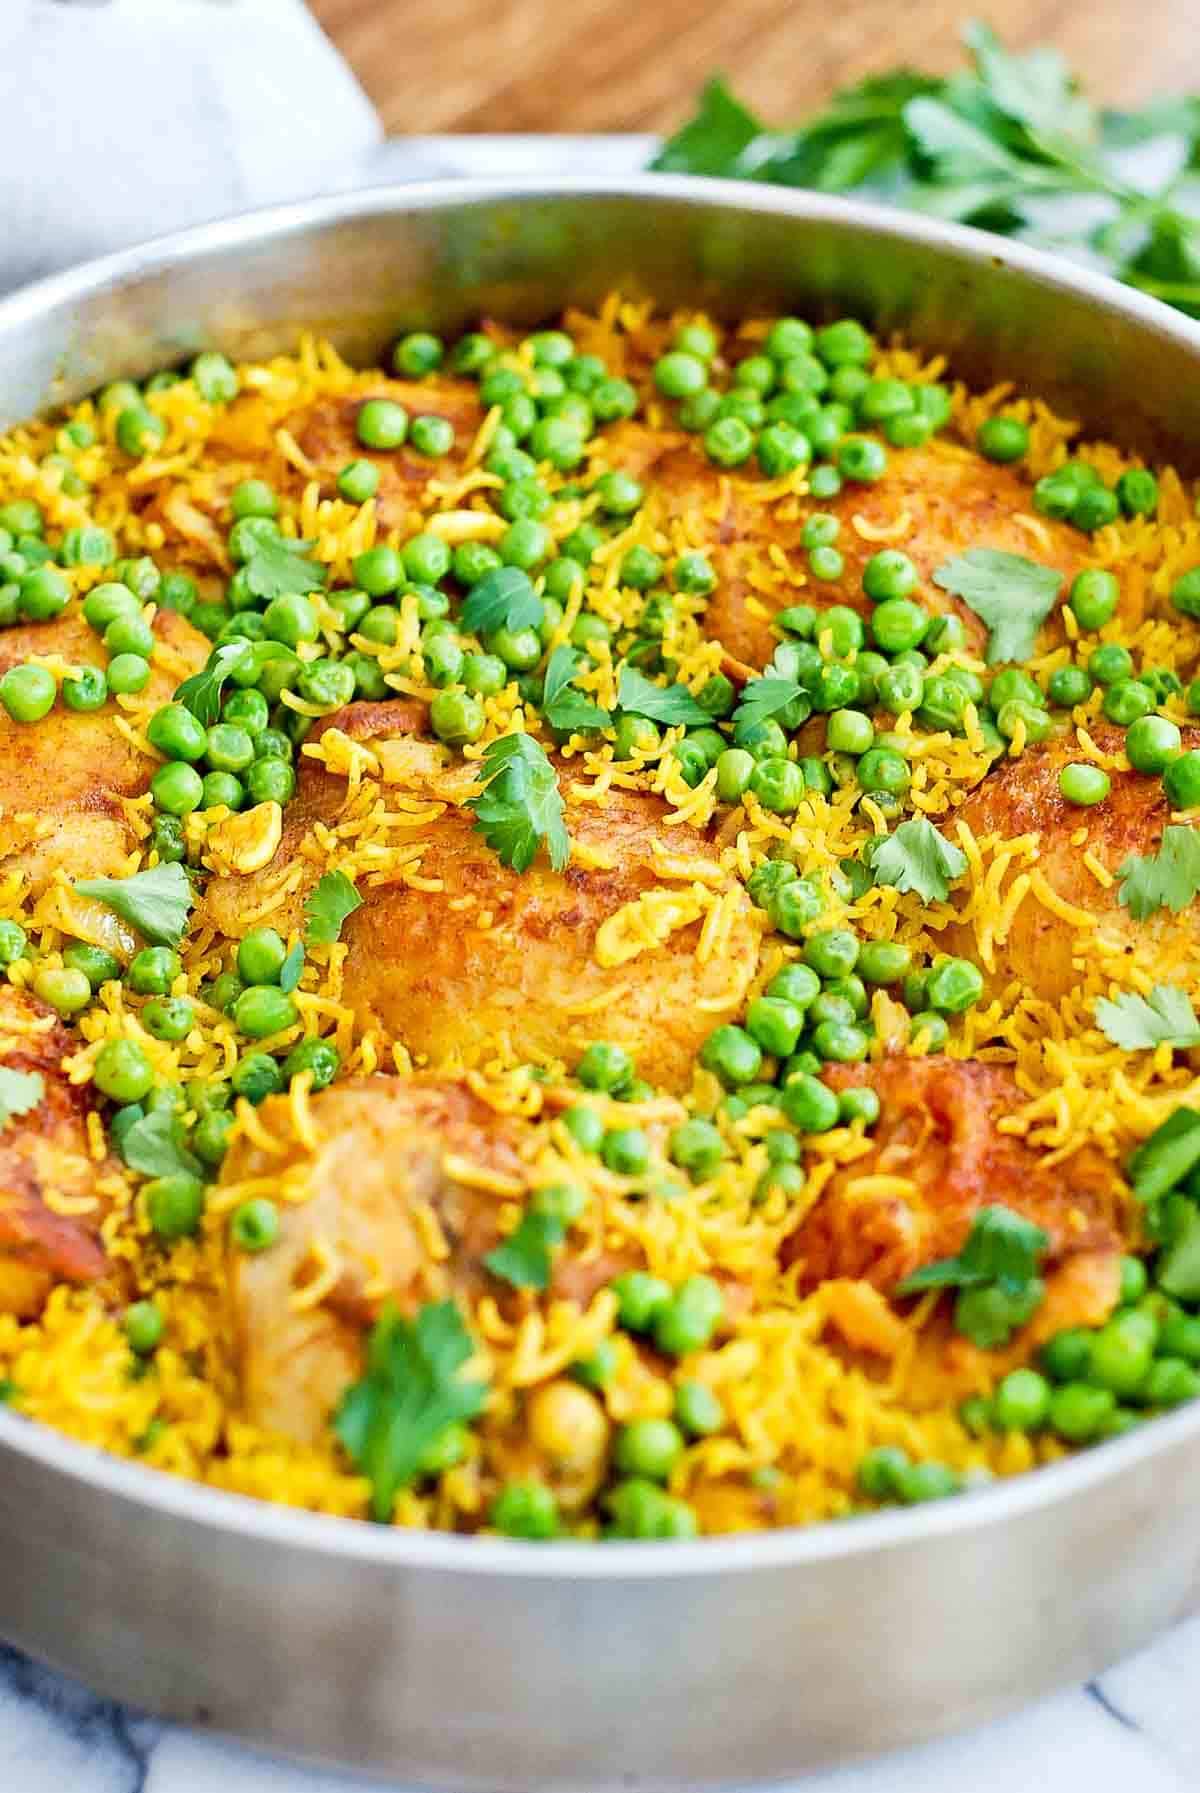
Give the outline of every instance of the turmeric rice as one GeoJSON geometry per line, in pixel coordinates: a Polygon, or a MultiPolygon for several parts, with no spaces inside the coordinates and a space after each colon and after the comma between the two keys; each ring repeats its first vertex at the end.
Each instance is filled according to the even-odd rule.
{"type": "Polygon", "coordinates": [[[620,296],[527,336],[489,320],[451,345],[425,331],[400,338],[387,368],[352,369],[327,342],[236,368],[220,354],[97,395],[0,443],[0,1374],[13,1412],[162,1471],[326,1514],[533,1539],[674,1537],[799,1525],[957,1494],[1103,1441],[1200,1394],[1200,721],[1200,533],[1195,492],[1170,467],[1148,468],[1008,385],[971,393],[939,359],[875,340],[858,322],[665,316],[620,296]]]}

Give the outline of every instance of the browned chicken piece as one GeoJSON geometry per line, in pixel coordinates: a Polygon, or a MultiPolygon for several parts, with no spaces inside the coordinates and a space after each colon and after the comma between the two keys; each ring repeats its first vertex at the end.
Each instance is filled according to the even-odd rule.
{"type": "Polygon", "coordinates": [[[869,1153],[838,1170],[807,1217],[781,1248],[784,1265],[800,1264],[800,1286],[810,1290],[830,1278],[862,1279],[889,1293],[918,1267],[956,1254],[967,1239],[975,1212],[991,1203],[1004,1205],[1043,1228],[1049,1236],[1047,1305],[1058,1326],[1100,1323],[1116,1302],[1122,1244],[1122,1188],[1110,1161],[1090,1145],[1049,1167],[1023,1139],[1000,1131],[997,1122],[1020,1106],[1021,1095],[1007,1067],[936,1055],[924,1058],[890,1057],[872,1065],[831,1067],[824,1078],[835,1089],[866,1085],[876,1090],[882,1106],[869,1153]]]}
{"type": "MultiPolygon", "coordinates": [[[[113,727],[120,708],[111,700],[100,709],[82,714],[57,703],[46,717],[35,724],[15,722],[0,710],[0,871],[24,870],[36,897],[60,869],[73,878],[116,875],[137,841],[126,820],[119,800],[144,791],[154,764],[113,727]]],[[[0,634],[0,674],[34,654],[59,656],[70,665],[106,665],[108,657],[101,639],[78,614],[6,628],[0,634]]],[[[179,682],[202,666],[209,652],[209,642],[178,613],[164,610],[155,615],[154,630],[164,652],[156,659],[144,695],[147,704],[168,702],[179,682]]]]}
{"type": "MultiPolygon", "coordinates": [[[[293,1182],[305,1199],[283,1205],[279,1243],[259,1255],[231,1249],[228,1260],[233,1335],[244,1411],[254,1423],[306,1443],[320,1440],[343,1389],[361,1374],[363,1334],[389,1299],[407,1315],[430,1301],[457,1298],[466,1308],[488,1284],[502,1304],[512,1292],[486,1272],[482,1260],[503,1236],[499,1218],[503,1203],[526,1192],[529,1174],[519,1152],[532,1123],[498,1113],[458,1081],[380,1077],[345,1080],[313,1099],[310,1109],[320,1140],[312,1151],[295,1136],[288,1099],[271,1097],[259,1111],[265,1127],[286,1149],[272,1156],[244,1140],[237,1143],[222,1166],[222,1185],[262,1175],[293,1182]],[[303,1293],[332,1268],[337,1278],[322,1298],[305,1306],[303,1293]]],[[[551,1293],[584,1305],[625,1263],[603,1254],[585,1262],[558,1260],[551,1293]]]]}
{"type": "MultiPolygon", "coordinates": [[[[686,826],[666,827],[664,803],[650,795],[612,790],[601,805],[572,798],[570,765],[559,769],[576,858],[560,873],[542,856],[522,875],[506,868],[475,828],[473,813],[451,801],[438,817],[409,831],[405,838],[425,842],[419,868],[421,880],[440,879],[441,888],[413,888],[398,871],[393,882],[363,883],[363,904],[342,928],[348,949],[341,995],[364,1027],[378,1024],[434,1069],[473,1063],[503,1035],[521,1057],[575,1059],[592,1039],[606,1039],[633,1052],[641,1075],[671,1092],[687,1087],[695,1055],[710,1030],[736,1012],[754,977],[760,937],[752,906],[739,884],[729,886],[730,920],[722,945],[705,959],[698,956],[703,920],[691,920],[627,962],[598,963],[598,931],[624,907],[651,891],[666,889],[688,899],[697,867],[673,875],[659,865],[657,853],[693,863],[721,884],[714,851],[704,835],[686,826]]],[[[264,873],[213,879],[207,894],[208,915],[225,934],[237,939],[260,918],[272,892],[280,888],[313,824],[333,825],[346,800],[346,781],[302,760],[296,796],[287,808],[282,847],[264,873]]],[[[353,704],[324,722],[370,744],[385,758],[384,801],[394,790],[386,781],[388,740],[406,740],[424,716],[419,705],[353,704]]],[[[269,918],[281,930],[302,927],[302,905],[320,870],[320,855],[269,918]]],[[[433,743],[408,741],[435,768],[447,755],[433,743]]],[[[446,800],[446,788],[434,775],[426,789],[446,800]]],[[[458,802],[474,788],[459,778],[458,802]]]]}
{"type": "Polygon", "coordinates": [[[381,529],[404,528],[414,506],[420,503],[423,488],[432,480],[452,479],[463,470],[465,459],[485,416],[475,383],[465,381],[424,384],[402,381],[379,381],[368,392],[349,397],[325,397],[288,419],[286,425],[315,469],[325,496],[335,496],[337,476],[350,460],[369,459],[380,473],[375,503],[381,529]],[[406,444],[389,451],[373,451],[361,445],[355,424],[363,404],[374,398],[385,398],[403,405],[411,420],[424,414],[445,418],[454,426],[455,440],[449,454],[437,458],[423,457],[406,444]]]}
{"type": "Polygon", "coordinates": [[[99,1279],[108,1267],[99,1232],[109,1207],[96,1182],[116,1170],[111,1160],[98,1164],[90,1157],[86,1121],[92,1103],[91,1086],[73,1086],[61,1068],[63,1058],[72,1048],[72,1038],[52,1010],[32,996],[0,984],[0,1065],[6,1071],[39,1076],[42,1082],[41,1099],[24,1114],[12,1113],[0,1129],[0,1311],[27,1318],[39,1312],[53,1286],[58,1282],[85,1283],[99,1279]],[[59,1196],[79,1210],[68,1215],[50,1204],[59,1196]]]}
{"type": "Polygon", "coordinates": [[[883,547],[898,547],[911,556],[921,573],[920,600],[930,611],[960,615],[971,647],[983,650],[987,631],[971,610],[932,582],[932,574],[948,557],[976,546],[1018,553],[1073,576],[1082,564],[1079,533],[1034,514],[1029,486],[1014,472],[949,443],[889,452],[886,474],[875,484],[847,484],[835,500],[786,502],[798,514],[779,520],[775,505],[760,502],[761,477],[755,472],[726,473],[711,464],[697,438],[628,423],[611,432],[610,461],[652,484],[657,518],[666,524],[703,514],[709,531],[707,547],[720,580],[704,618],[704,627],[741,663],[758,669],[769,660],[780,637],[769,619],[779,610],[803,601],[819,608],[846,604],[866,615],[873,607],[862,592],[862,571],[869,557],[883,547]],[[791,570],[807,569],[801,534],[806,517],[819,509],[839,517],[842,527],[836,544],[845,561],[840,579],[793,585],[766,560],[772,544],[779,545],[791,570]],[[750,578],[754,567],[766,570],[766,582],[750,578]],[[909,525],[901,534],[895,528],[907,514],[909,525]],[[871,534],[859,534],[856,520],[871,534]]]}
{"type": "MultiPolygon", "coordinates": [[[[1026,750],[1018,759],[1005,758],[965,800],[957,813],[979,840],[994,833],[1008,839],[1036,833],[1041,837],[1036,869],[1057,896],[1089,916],[1087,927],[1053,912],[1031,891],[1021,902],[1005,941],[996,945],[989,983],[998,990],[1017,976],[1038,996],[1056,1002],[1080,981],[1072,961],[1096,932],[1118,944],[1155,943],[1168,934],[1196,933],[1196,910],[1177,915],[1166,908],[1143,920],[1135,920],[1119,902],[1120,882],[1105,889],[1083,861],[1089,850],[1113,875],[1127,857],[1153,854],[1171,813],[1159,779],[1132,771],[1113,771],[1110,796],[1093,808],[1081,809],[1062,798],[1058,781],[1063,766],[1082,757],[1073,731],[1026,750]],[[1079,829],[1087,829],[1087,842],[1075,844],[1079,829]]],[[[979,959],[975,929],[967,922],[941,934],[946,951],[979,959]]],[[[1124,732],[1102,723],[1089,732],[1104,753],[1122,752],[1124,732]]],[[[1186,729],[1183,744],[1188,750],[1200,746],[1200,729],[1186,729]]]]}

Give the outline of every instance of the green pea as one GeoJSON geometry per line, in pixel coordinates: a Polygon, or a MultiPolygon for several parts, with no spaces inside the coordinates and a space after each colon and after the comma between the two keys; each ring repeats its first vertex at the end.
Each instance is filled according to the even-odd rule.
{"type": "Polygon", "coordinates": [[[142,1191],[147,1217],[154,1232],[162,1240],[170,1242],[193,1235],[197,1231],[205,1206],[204,1186],[200,1179],[187,1173],[175,1173],[157,1178],[145,1184],[142,1191]]]}
{"type": "Polygon", "coordinates": [[[92,990],[97,990],[106,982],[119,978],[121,974],[121,963],[115,956],[101,948],[85,942],[76,941],[68,944],[63,950],[63,963],[69,969],[79,971],[85,975],[92,990]]]}
{"type": "Polygon", "coordinates": [[[261,1197],[244,1202],[234,1210],[230,1220],[230,1235],[237,1248],[245,1253],[256,1254],[275,1244],[279,1238],[281,1226],[278,1208],[270,1198],[261,1197]]]}
{"type": "Polygon", "coordinates": [[[898,1498],[903,1477],[912,1467],[907,1452],[895,1446],[880,1446],[868,1451],[858,1463],[857,1479],[862,1492],[872,1499],[883,1501],[898,1498]]]}
{"type": "Polygon", "coordinates": [[[1134,769],[1140,772],[1152,774],[1162,773],[1182,749],[1182,738],[1180,728],[1166,718],[1147,714],[1134,720],[1125,737],[1125,751],[1134,769]]]}
{"type": "Polygon", "coordinates": [[[376,398],[365,401],[359,408],[356,419],[356,432],[359,442],[365,447],[380,450],[392,450],[402,445],[408,433],[408,414],[402,405],[387,399],[376,398]]]}
{"type": "Polygon", "coordinates": [[[265,1052],[252,1052],[245,1055],[234,1068],[231,1081],[234,1094],[243,1097],[255,1106],[271,1094],[277,1093],[283,1086],[283,1074],[276,1060],[265,1052]]]}
{"type": "Polygon", "coordinates": [[[948,957],[932,969],[926,988],[926,999],[930,1008],[945,1014],[961,1014],[978,1002],[983,990],[983,977],[978,967],[968,960],[948,957]]]}
{"type": "Polygon", "coordinates": [[[1126,728],[1141,717],[1147,717],[1153,709],[1157,700],[1153,691],[1146,685],[1136,680],[1129,679],[1117,681],[1106,690],[1101,708],[1106,719],[1126,728]]]}
{"type": "Polygon", "coordinates": [[[490,1524],[503,1535],[531,1541],[547,1540],[556,1537],[559,1527],[557,1502],[552,1491],[539,1482],[509,1482],[500,1490],[492,1504],[489,1515],[490,1524]]]}
{"type": "Polygon", "coordinates": [[[64,966],[60,968],[48,967],[39,970],[33,981],[33,993],[65,1017],[80,1012],[91,1001],[92,985],[83,970],[64,966]]]}
{"type": "Polygon", "coordinates": [[[54,676],[46,667],[30,664],[10,667],[0,679],[0,702],[11,719],[16,722],[35,722],[47,715],[53,706],[58,691],[54,676]]]}
{"type": "Polygon", "coordinates": [[[182,703],[172,702],[159,708],[151,717],[146,728],[147,738],[156,749],[170,760],[193,761],[202,757],[207,743],[208,732],[191,711],[182,703]]]}
{"type": "MultiPolygon", "coordinates": [[[[818,975],[809,965],[793,962],[780,969],[767,986],[765,994],[767,998],[785,1003],[797,1010],[807,1009],[820,991],[820,981],[818,975]]],[[[788,1047],[789,1052],[795,1049],[788,1047]]]]}
{"type": "Polygon", "coordinates": [[[6,967],[21,958],[27,956],[27,936],[25,930],[17,922],[4,918],[0,923],[0,967],[6,967]]]}
{"type": "Polygon", "coordinates": [[[804,951],[805,963],[823,978],[836,978],[845,976],[855,969],[859,952],[859,943],[855,935],[847,929],[827,929],[810,936],[804,951]]]}
{"type": "Polygon", "coordinates": [[[1116,1407],[1115,1397],[1110,1390],[1072,1381],[1061,1385],[1052,1394],[1048,1414],[1049,1429],[1071,1442],[1080,1444],[1090,1442],[1100,1435],[1116,1407]]]}
{"type": "Polygon", "coordinates": [[[142,1300],[132,1304],[126,1309],[123,1323],[127,1340],[134,1353],[140,1356],[152,1355],[161,1341],[165,1328],[164,1315],[152,1300],[142,1300]]]}
{"type": "Polygon", "coordinates": [[[245,990],[235,1000],[232,1010],[232,1018],[239,1029],[253,1040],[270,1037],[295,1025],[298,1017],[295,1003],[291,995],[272,985],[255,985],[245,990]]]}
{"type": "Polygon", "coordinates": [[[1007,464],[1021,459],[1027,454],[1029,446],[1029,432],[1027,426],[1015,417],[995,416],[986,420],[980,425],[976,438],[976,445],[980,453],[993,462],[1007,464]]]}
{"type": "Polygon", "coordinates": [[[585,1050],[576,1069],[576,1078],[586,1088],[613,1095],[634,1077],[634,1064],[629,1054],[622,1047],[604,1042],[593,1042],[585,1050]]]}
{"type": "Polygon", "coordinates": [[[621,378],[606,377],[593,388],[590,395],[595,417],[598,422],[605,423],[634,417],[638,407],[637,391],[628,381],[621,378]]]}
{"type": "Polygon", "coordinates": [[[859,483],[875,483],[882,477],[887,467],[887,452],[883,445],[873,438],[859,435],[848,435],[843,438],[837,448],[836,459],[837,470],[843,478],[859,483]]]}
{"type": "Polygon", "coordinates": [[[714,1072],[728,1088],[753,1082],[758,1076],[762,1062],[762,1052],[756,1041],[744,1029],[732,1024],[724,1024],[709,1035],[700,1051],[700,1061],[705,1068],[714,1072]]]}
{"type": "Polygon", "coordinates": [[[875,1125],[881,1111],[881,1103],[878,1094],[868,1086],[847,1088],[838,1094],[838,1116],[840,1124],[849,1125],[857,1121],[863,1121],[864,1129],[875,1125]]]}
{"type": "Polygon", "coordinates": [[[1086,485],[1080,492],[1070,512],[1070,520],[1080,530],[1090,533],[1116,520],[1120,512],[1119,502],[1115,492],[1109,490],[1100,483],[1086,485]]]}
{"type": "Polygon", "coordinates": [[[684,1432],[694,1437],[711,1436],[723,1428],[726,1418],[722,1402],[706,1384],[693,1380],[678,1383],[675,1391],[674,1414],[677,1422],[684,1432]]]}
{"type": "Polygon", "coordinates": [[[1141,1391],[1141,1400],[1150,1408],[1170,1408],[1194,1399],[1200,1394],[1200,1375],[1180,1358],[1162,1357],[1152,1365],[1141,1391]]]}
{"type": "Polygon", "coordinates": [[[658,1315],[671,1300],[672,1292],[669,1285],[661,1279],[642,1271],[629,1271],[616,1278],[611,1286],[617,1299],[619,1324],[627,1330],[639,1333],[649,1332],[658,1315]]]}
{"type": "Polygon", "coordinates": [[[1051,1406],[1052,1390],[1046,1378],[1030,1368],[1021,1368],[1011,1372],[1002,1379],[996,1390],[991,1409],[991,1419],[999,1430],[1031,1432],[1045,1424],[1051,1406]]]}
{"type": "Polygon", "coordinates": [[[961,1491],[962,1481],[958,1473],[946,1465],[936,1462],[914,1463],[899,1475],[898,1497],[906,1505],[921,1504],[926,1501],[946,1498],[961,1491]]]}
{"type": "Polygon", "coordinates": [[[142,458],[162,445],[167,432],[165,421],[140,403],[122,410],[117,419],[115,434],[117,444],[123,453],[133,458],[142,458]]]}
{"type": "Polygon", "coordinates": [[[138,1102],[150,1091],[154,1081],[153,1069],[144,1051],[136,1042],[122,1038],[106,1040],[97,1055],[93,1068],[93,1081],[101,1093],[118,1102],[138,1102]]]}
{"type": "Polygon", "coordinates": [[[272,801],[283,804],[290,800],[295,790],[295,775],[290,765],[279,757],[268,756],[257,760],[247,769],[243,779],[244,789],[252,804],[257,804],[272,801]]]}
{"type": "Polygon", "coordinates": [[[191,1031],[194,1021],[194,1006],[186,997],[154,997],[144,1007],[140,1018],[146,1029],[154,1038],[168,1042],[177,1042],[185,1039],[191,1031]]]}
{"type": "MultiPolygon", "coordinates": [[[[1191,750],[1181,754],[1166,767],[1162,775],[1163,789],[1173,810],[1190,810],[1200,803],[1200,751],[1191,750]]],[[[3,697],[3,684],[0,680],[0,697],[3,697]]]]}
{"type": "Polygon", "coordinates": [[[787,1119],[803,1133],[818,1133],[827,1131],[837,1125],[839,1117],[838,1097],[812,1073],[798,1070],[789,1074],[782,1093],[781,1104],[787,1119]]]}
{"type": "Polygon", "coordinates": [[[763,995],[752,999],[747,1012],[746,1027],[752,1038],[771,1056],[785,1058],[795,1051],[799,1037],[804,1028],[805,1018],[803,1009],[779,996],[763,995]]]}
{"type": "MultiPolygon", "coordinates": [[[[615,470],[604,474],[596,481],[595,490],[601,509],[610,515],[620,517],[632,515],[643,503],[645,494],[642,484],[634,477],[620,470],[615,470]]],[[[564,544],[565,551],[574,554],[574,550],[564,544]]]]}
{"type": "Polygon", "coordinates": [[[667,1355],[683,1356],[706,1347],[724,1318],[724,1297],[719,1283],[706,1275],[694,1275],[681,1283],[667,1302],[658,1308],[653,1318],[653,1334],[656,1347],[667,1355]]]}
{"type": "Polygon", "coordinates": [[[319,633],[316,611],[309,599],[297,593],[288,593],[270,602],[262,616],[267,638],[289,647],[316,640],[319,633]]]}
{"type": "Polygon", "coordinates": [[[19,608],[22,614],[33,620],[48,620],[60,614],[65,609],[71,594],[71,585],[58,569],[48,564],[33,568],[20,582],[19,608]]]}
{"type": "Polygon", "coordinates": [[[207,403],[215,405],[229,402],[236,397],[239,390],[239,381],[236,371],[224,355],[213,351],[206,351],[196,357],[191,366],[191,376],[201,396],[207,403]]]}
{"type": "Polygon", "coordinates": [[[804,796],[805,790],[803,774],[795,762],[783,757],[769,757],[757,762],[751,779],[750,788],[764,808],[773,813],[789,814],[795,811],[804,796]]]}
{"type": "Polygon", "coordinates": [[[450,453],[454,445],[455,436],[453,424],[445,417],[434,414],[423,414],[413,418],[409,432],[409,441],[413,451],[427,458],[440,458],[450,453]]]}
{"type": "Polygon", "coordinates": [[[776,894],[769,903],[769,913],[774,926],[790,939],[801,939],[808,926],[821,915],[825,907],[825,898],[819,886],[814,880],[798,878],[776,894]]]}
{"type": "Polygon", "coordinates": [[[393,352],[393,365],[397,373],[413,379],[419,379],[437,370],[443,361],[444,348],[440,338],[427,332],[412,332],[401,338],[393,352]]]}
{"type": "Polygon", "coordinates": [[[1058,781],[1060,793],[1066,801],[1074,805],[1088,807],[1093,806],[1105,800],[1111,791],[1111,779],[1106,771],[1088,762],[1075,762],[1064,767],[1059,775],[1058,781]]]}

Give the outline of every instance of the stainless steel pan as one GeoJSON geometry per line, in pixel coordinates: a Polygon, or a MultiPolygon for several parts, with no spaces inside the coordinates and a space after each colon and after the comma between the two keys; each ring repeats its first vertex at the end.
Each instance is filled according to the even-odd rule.
{"type": "MultiPolygon", "coordinates": [[[[227,1497],[98,1454],[0,1411],[0,1634],[113,1696],[281,1749],[452,1788],[617,1790],[768,1780],[984,1720],[1052,1687],[1092,1675],[1192,1608],[1200,1585],[1200,1405],[1056,1468],[918,1512],[880,1515],[814,1530],[673,1545],[541,1546],[386,1531],[227,1497]]],[[[9,422],[121,373],[143,374],[208,344],[251,355],[292,345],[301,326],[324,328],[353,356],[375,356],[401,326],[453,328],[481,312],[529,322],[618,284],[728,313],[766,304],[826,315],[847,308],[949,355],[972,380],[1013,378],[1124,441],[1195,467],[1200,436],[1200,328],[1103,280],[976,234],[851,203],[719,184],[647,179],[631,183],[540,182],[519,188],[403,187],[297,206],[191,231],[42,284],[0,304],[0,421],[9,422]]]]}

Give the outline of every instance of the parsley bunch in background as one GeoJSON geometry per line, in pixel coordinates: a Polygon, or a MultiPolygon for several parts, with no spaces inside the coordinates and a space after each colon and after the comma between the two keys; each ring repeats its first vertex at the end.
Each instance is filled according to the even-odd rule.
{"type": "Polygon", "coordinates": [[[1200,317],[1200,98],[1164,99],[1135,114],[1101,110],[1087,99],[1059,53],[1047,47],[1016,55],[1005,50],[989,27],[976,21],[964,30],[971,70],[942,79],[907,70],[874,77],[837,94],[826,110],[791,131],[771,130],[740,103],[721,79],[708,83],[694,116],[663,147],[652,166],[661,171],[757,180],[836,193],[846,192],[972,224],[1070,255],[1200,317]]]}

